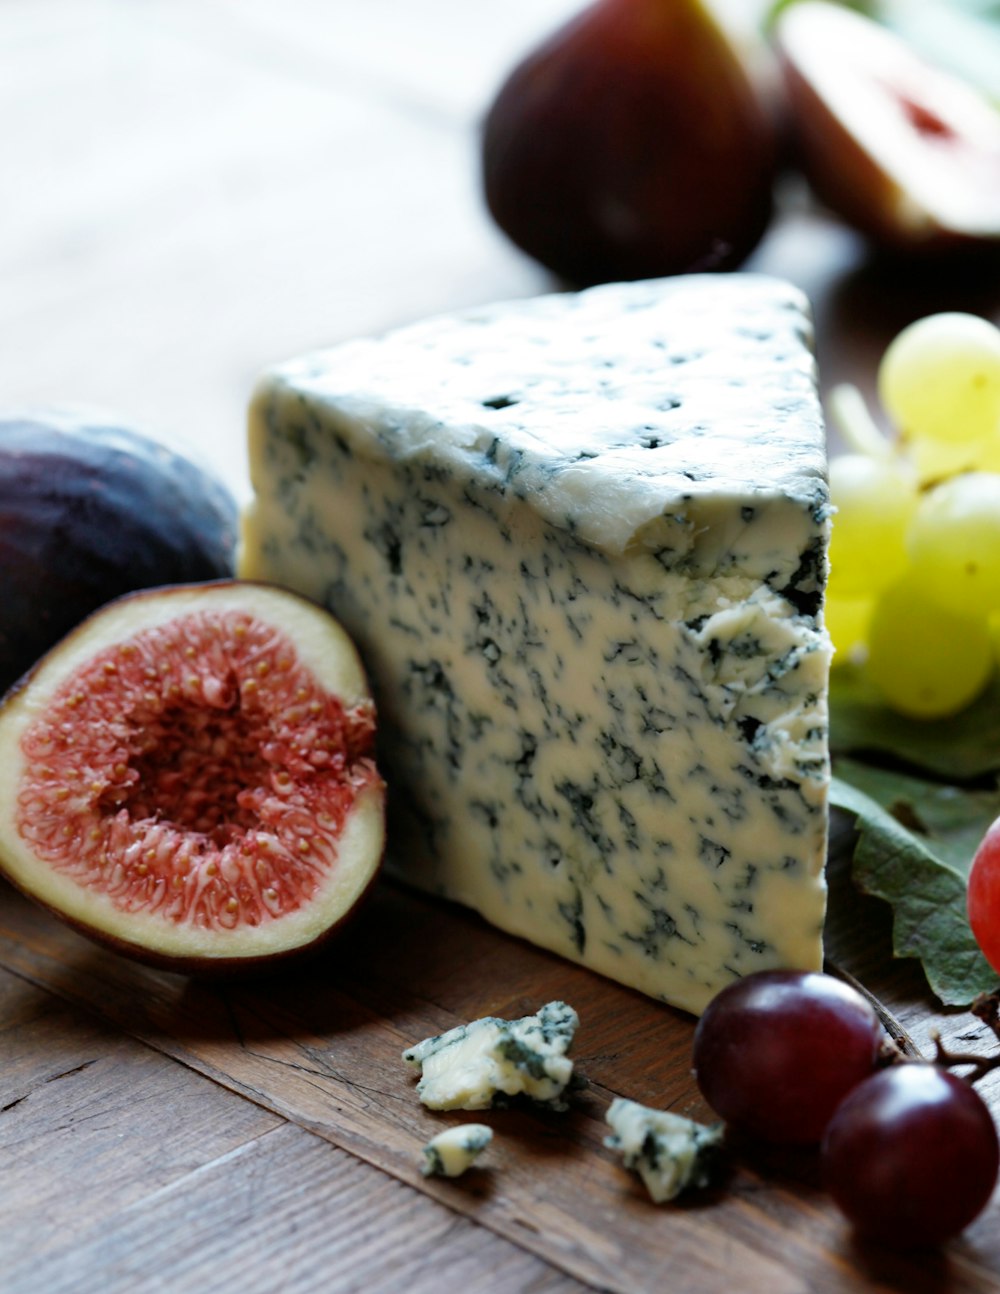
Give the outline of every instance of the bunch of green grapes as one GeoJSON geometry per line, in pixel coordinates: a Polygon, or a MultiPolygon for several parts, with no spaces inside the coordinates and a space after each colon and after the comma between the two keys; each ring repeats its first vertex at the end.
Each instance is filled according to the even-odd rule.
{"type": "Polygon", "coordinates": [[[853,450],[831,461],[831,495],[835,509],[826,620],[840,660],[859,660],[893,709],[919,718],[941,717],[961,710],[984,690],[996,669],[1000,642],[1000,330],[984,319],[959,312],[927,316],[901,331],[885,352],[878,371],[878,395],[896,433],[890,440],[878,430],[853,387],[831,392],[831,408],[853,450]]]}

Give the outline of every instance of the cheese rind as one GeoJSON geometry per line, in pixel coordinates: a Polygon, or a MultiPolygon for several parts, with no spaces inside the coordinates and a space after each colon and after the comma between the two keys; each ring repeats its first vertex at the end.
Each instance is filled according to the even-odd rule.
{"type": "Polygon", "coordinates": [[[408,880],[479,910],[494,923],[634,987],[696,1012],[730,979],[760,968],[821,965],[827,789],[826,688],[830,649],[821,618],[829,513],[822,428],[804,302],[795,290],[774,280],[740,274],[622,285],[504,305],[422,324],[292,363],[264,378],[251,411],[250,456],[256,499],[246,514],[241,574],[285,584],[329,606],[360,645],[380,712],[381,763],[390,787],[390,863],[408,880]]]}

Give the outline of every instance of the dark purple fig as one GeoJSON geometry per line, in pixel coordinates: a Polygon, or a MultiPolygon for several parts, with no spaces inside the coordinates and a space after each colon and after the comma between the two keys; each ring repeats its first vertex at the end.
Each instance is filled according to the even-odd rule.
{"type": "Polygon", "coordinates": [[[237,531],[237,507],[228,490],[202,468],[156,441],[123,427],[66,416],[46,415],[0,416],[0,693],[26,671],[43,653],[96,608],[124,593],[158,585],[210,580],[232,575],[237,531]]]}
{"type": "Polygon", "coordinates": [[[482,145],[485,197],[494,219],[515,243],[555,273],[577,284],[731,268],[741,262],[758,242],[771,217],[775,146],[773,123],[732,44],[699,0],[598,0],[523,59],[502,86],[486,117],[482,145]]]}

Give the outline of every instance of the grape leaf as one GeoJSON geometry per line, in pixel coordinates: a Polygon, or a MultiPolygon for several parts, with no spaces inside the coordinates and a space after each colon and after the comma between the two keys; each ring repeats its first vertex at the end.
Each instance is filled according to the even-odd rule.
{"type": "Polygon", "coordinates": [[[853,879],[860,890],[886,900],[893,907],[893,949],[896,956],[919,958],[932,990],[945,1006],[968,1006],[977,994],[997,988],[997,976],[979,950],[968,923],[965,905],[966,877],[973,853],[987,827],[1000,813],[1000,789],[972,791],[849,760],[837,760],[831,788],[831,804],[855,817],[858,834],[853,860],[853,879]]]}
{"type": "Polygon", "coordinates": [[[872,754],[889,756],[913,768],[950,781],[964,782],[978,780],[1000,772],[1000,674],[983,696],[956,716],[935,720],[918,720],[902,716],[882,703],[876,690],[865,680],[861,671],[850,666],[839,666],[832,671],[830,685],[830,748],[834,755],[872,754]]]}

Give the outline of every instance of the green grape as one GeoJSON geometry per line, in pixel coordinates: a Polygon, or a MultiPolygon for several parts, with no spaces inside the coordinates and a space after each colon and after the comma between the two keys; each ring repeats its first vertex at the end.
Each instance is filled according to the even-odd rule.
{"type": "Polygon", "coordinates": [[[919,320],[904,329],[887,348],[878,371],[878,389],[884,407],[905,439],[956,443],[982,440],[1000,433],[1000,329],[981,317],[957,312],[932,315],[919,320]]]}
{"type": "MultiPolygon", "coordinates": [[[[973,471],[995,472],[1000,473],[1000,432],[996,435],[969,444],[964,470],[973,471]]],[[[939,472],[932,476],[924,478],[930,480],[940,480],[946,475],[951,475],[951,472],[939,472]]]]}
{"type": "Polygon", "coordinates": [[[832,459],[830,466],[830,492],[835,509],[830,550],[830,595],[840,598],[870,596],[891,584],[905,569],[908,561],[905,542],[906,533],[917,504],[916,479],[908,464],[901,460],[881,460],[862,454],[846,454],[832,459]]]}
{"type": "Polygon", "coordinates": [[[983,618],[1000,609],[1000,473],[975,472],[957,476],[938,484],[921,498],[910,525],[908,540],[912,571],[919,580],[927,597],[946,609],[961,615],[983,618]]]}
{"type": "Polygon", "coordinates": [[[994,653],[998,666],[1000,666],[1000,610],[990,615],[988,622],[994,653]]]}
{"type": "Polygon", "coordinates": [[[927,440],[914,441],[909,447],[909,453],[922,488],[956,475],[973,471],[1000,471],[1000,435],[967,442],[951,443],[927,440]]]}
{"type": "Polygon", "coordinates": [[[843,598],[828,594],[825,605],[825,623],[835,648],[834,665],[845,664],[857,659],[864,649],[874,605],[872,598],[843,598]]]}
{"type": "Polygon", "coordinates": [[[986,615],[978,619],[946,611],[927,599],[922,584],[911,572],[881,596],[874,609],[868,636],[868,672],[873,683],[879,688],[892,708],[916,718],[935,718],[957,713],[978,696],[990,679],[995,665],[986,615]]]}

